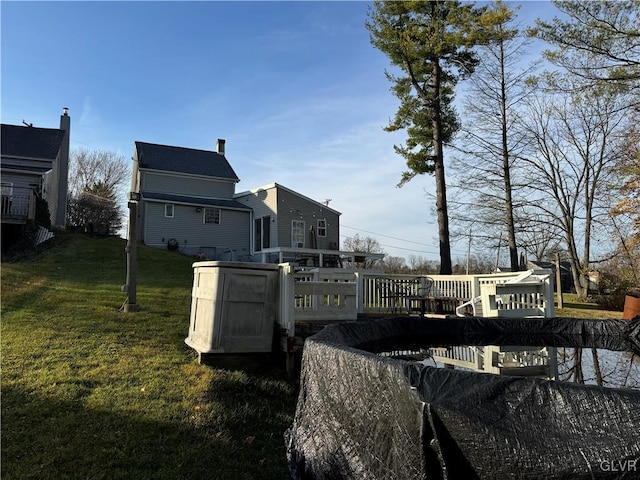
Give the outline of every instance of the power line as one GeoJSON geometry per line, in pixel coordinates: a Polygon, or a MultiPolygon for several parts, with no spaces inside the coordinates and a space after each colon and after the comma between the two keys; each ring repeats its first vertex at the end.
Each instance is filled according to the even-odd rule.
{"type": "Polygon", "coordinates": [[[390,238],[396,240],[402,241],[419,245],[431,247],[435,247],[432,245],[423,243],[392,236],[387,235],[358,228],[349,226],[344,224],[341,224],[340,226],[368,233],[383,237],[390,238]]]}
{"type": "Polygon", "coordinates": [[[401,247],[396,247],[398,246],[379,244],[383,247],[391,248],[408,251],[412,252],[428,254],[433,255],[438,255],[438,252],[420,251],[421,250],[412,249],[401,247]]]}
{"type": "MultiPolygon", "coordinates": [[[[368,233],[378,236],[392,239],[424,246],[435,248],[435,246],[433,245],[423,243],[392,236],[387,235],[343,224],[340,226],[368,233]]],[[[440,251],[427,251],[419,250],[403,247],[392,245],[388,245],[380,244],[380,246],[390,248],[408,251],[412,252],[421,253],[432,255],[438,255],[440,251]]],[[[459,250],[453,250],[452,248],[451,253],[466,253],[459,250]]],[[[348,238],[348,236],[343,234],[341,237],[348,238]]]]}
{"type": "MultiPolygon", "coordinates": [[[[379,244],[381,247],[385,247],[412,252],[427,254],[432,255],[439,255],[439,252],[435,251],[428,251],[413,249],[393,245],[379,244]]],[[[350,238],[346,235],[341,235],[341,237],[346,238],[350,238]]],[[[457,252],[452,250],[452,253],[457,252]]]]}

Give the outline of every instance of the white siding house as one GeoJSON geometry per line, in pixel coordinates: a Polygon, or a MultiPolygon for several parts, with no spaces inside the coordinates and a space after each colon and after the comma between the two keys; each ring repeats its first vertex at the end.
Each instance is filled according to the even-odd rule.
{"type": "Polygon", "coordinates": [[[217,152],[139,142],[135,142],[132,175],[132,192],[139,194],[137,229],[137,240],[149,246],[173,249],[212,260],[255,261],[265,262],[282,261],[284,251],[287,260],[300,260],[304,250],[337,251],[339,247],[339,212],[276,183],[252,190],[236,194],[235,185],[240,181],[224,154],[224,140],[218,140],[217,152]]]}

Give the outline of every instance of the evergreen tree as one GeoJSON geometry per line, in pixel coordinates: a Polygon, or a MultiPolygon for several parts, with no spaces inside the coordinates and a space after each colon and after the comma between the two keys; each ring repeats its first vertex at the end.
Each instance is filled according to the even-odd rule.
{"type": "Polygon", "coordinates": [[[107,235],[116,233],[122,225],[121,219],[122,217],[119,207],[116,201],[116,196],[111,187],[103,182],[97,182],[85,189],[78,196],[72,195],[70,198],[68,212],[68,225],[74,227],[81,227],[86,233],[95,234],[107,235]]]}
{"type": "Polygon", "coordinates": [[[557,47],[557,50],[546,51],[545,55],[549,60],[593,85],[603,81],[626,86],[637,91],[640,86],[640,0],[610,1],[582,1],[578,0],[562,1],[554,0],[553,4],[565,15],[563,19],[556,17],[551,21],[536,20],[536,27],[529,30],[529,35],[534,35],[557,47]]]}
{"type": "Polygon", "coordinates": [[[406,129],[407,137],[405,146],[394,146],[395,151],[405,158],[408,170],[402,173],[399,187],[419,174],[434,174],[436,185],[436,207],[438,223],[441,267],[440,274],[452,274],[452,269],[443,150],[443,146],[451,141],[460,127],[453,104],[454,92],[458,80],[471,74],[479,61],[471,47],[486,39],[486,24],[491,21],[485,8],[475,8],[473,4],[454,1],[385,1],[377,0],[370,12],[366,26],[370,32],[371,43],[389,57],[391,64],[399,70],[398,74],[386,72],[387,78],[394,84],[392,90],[401,102],[395,116],[385,130],[392,131],[406,129]]]}
{"type": "Polygon", "coordinates": [[[88,233],[109,234],[116,234],[122,225],[123,215],[118,200],[124,198],[124,189],[130,177],[128,165],[123,156],[109,151],[81,149],[71,151],[70,162],[68,209],[67,214],[67,226],[81,228],[88,233]]]}

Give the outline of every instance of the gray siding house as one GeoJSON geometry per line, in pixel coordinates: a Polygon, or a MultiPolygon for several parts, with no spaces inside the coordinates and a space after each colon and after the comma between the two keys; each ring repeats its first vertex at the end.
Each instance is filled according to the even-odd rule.
{"type": "Polygon", "coordinates": [[[64,229],[66,222],[70,132],[70,118],[66,107],[60,116],[60,129],[34,127],[30,125],[1,125],[1,192],[2,196],[1,211],[3,224],[21,224],[35,218],[35,196],[40,196],[48,202],[52,226],[64,229]]]}
{"type": "Polygon", "coordinates": [[[210,258],[229,260],[250,260],[250,239],[247,234],[251,224],[251,209],[234,199],[235,184],[240,180],[224,156],[224,141],[219,140],[217,152],[139,142],[135,142],[132,176],[132,191],[140,195],[137,224],[137,240],[149,246],[173,249],[192,255],[201,254],[210,258]]]}
{"type": "Polygon", "coordinates": [[[339,225],[340,212],[276,183],[237,194],[235,198],[241,203],[251,207],[253,213],[252,244],[254,257],[258,257],[262,262],[310,259],[313,255],[309,250],[338,251],[340,238],[339,225]]]}
{"type": "Polygon", "coordinates": [[[324,263],[318,253],[324,251],[331,257],[339,249],[339,212],[276,183],[252,190],[236,194],[235,187],[239,179],[224,155],[225,140],[218,139],[216,152],[140,142],[135,142],[131,191],[139,195],[136,240],[150,246],[172,249],[213,260],[274,262],[296,260],[312,261],[316,264],[324,263]]]}

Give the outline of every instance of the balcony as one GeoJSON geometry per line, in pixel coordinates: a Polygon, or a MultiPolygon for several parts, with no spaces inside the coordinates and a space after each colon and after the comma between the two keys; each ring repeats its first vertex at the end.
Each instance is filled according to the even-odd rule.
{"type": "Polygon", "coordinates": [[[25,223],[29,220],[35,219],[36,197],[33,189],[23,188],[12,188],[11,192],[3,193],[1,197],[1,220],[3,224],[21,224],[25,223]]]}

